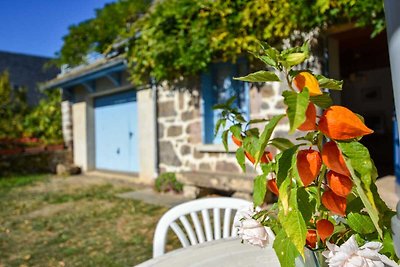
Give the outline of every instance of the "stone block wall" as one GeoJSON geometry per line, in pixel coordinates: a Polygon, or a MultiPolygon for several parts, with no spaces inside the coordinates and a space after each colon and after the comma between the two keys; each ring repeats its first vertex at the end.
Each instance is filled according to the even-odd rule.
{"type": "MultiPolygon", "coordinates": [[[[158,132],[160,172],[202,171],[231,172],[240,174],[242,172],[239,166],[236,162],[235,153],[227,153],[214,145],[204,145],[202,142],[202,114],[200,90],[171,90],[166,86],[158,87],[158,132]]],[[[285,87],[278,83],[269,83],[259,87],[254,86],[249,90],[250,98],[250,115],[252,119],[259,118],[268,118],[285,112],[285,108],[281,94],[285,87]]],[[[276,135],[282,136],[286,136],[288,128],[287,122],[283,122],[276,128],[276,135]]],[[[247,165],[247,172],[255,172],[251,165],[247,165]]],[[[265,125],[260,124],[260,131],[265,125]]]]}
{"type": "Polygon", "coordinates": [[[71,151],[67,150],[60,150],[58,151],[42,151],[35,153],[27,153],[11,155],[0,155],[0,177],[12,173],[22,174],[37,173],[56,173],[56,166],[59,164],[64,164],[68,165],[72,163],[72,158],[71,151]]]}

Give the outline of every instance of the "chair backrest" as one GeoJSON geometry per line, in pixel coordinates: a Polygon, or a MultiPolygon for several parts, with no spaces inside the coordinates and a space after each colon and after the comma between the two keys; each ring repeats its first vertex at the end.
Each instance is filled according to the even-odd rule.
{"type": "Polygon", "coordinates": [[[252,203],[248,201],[241,199],[225,197],[217,197],[213,198],[207,198],[190,201],[174,207],[165,213],[159,221],[156,228],[153,241],[153,258],[165,254],[165,247],[169,226],[175,232],[183,247],[187,247],[193,245],[222,238],[237,237],[237,230],[234,224],[241,218],[236,218],[237,211],[245,207],[249,207],[252,203]],[[204,229],[199,218],[198,213],[201,214],[204,229]],[[190,215],[192,223],[189,222],[187,215],[190,215]],[[210,218],[210,214],[209,210],[212,210],[212,221],[210,218]],[[221,210],[223,210],[223,219],[221,222],[221,210]],[[183,227],[184,229],[178,224],[178,220],[183,227]],[[194,230],[192,226],[194,224],[194,230]]]}

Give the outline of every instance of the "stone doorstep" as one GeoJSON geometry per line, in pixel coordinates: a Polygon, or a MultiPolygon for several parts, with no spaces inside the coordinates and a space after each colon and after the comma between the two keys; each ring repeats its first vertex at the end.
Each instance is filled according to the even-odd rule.
{"type": "Polygon", "coordinates": [[[219,172],[210,172],[204,171],[198,172],[192,171],[194,172],[181,172],[176,174],[177,180],[185,185],[206,188],[211,188],[219,190],[228,191],[237,191],[245,193],[251,194],[253,190],[253,183],[254,175],[249,175],[229,173],[219,172]]]}

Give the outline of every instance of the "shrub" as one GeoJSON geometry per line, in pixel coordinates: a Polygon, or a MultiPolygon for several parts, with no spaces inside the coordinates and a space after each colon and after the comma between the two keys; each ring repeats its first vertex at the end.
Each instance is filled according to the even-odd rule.
{"type": "Polygon", "coordinates": [[[170,172],[167,172],[160,174],[158,178],[155,181],[155,190],[159,192],[169,192],[167,191],[181,192],[183,188],[183,184],[179,182],[176,178],[176,177],[175,173],[170,172]]]}

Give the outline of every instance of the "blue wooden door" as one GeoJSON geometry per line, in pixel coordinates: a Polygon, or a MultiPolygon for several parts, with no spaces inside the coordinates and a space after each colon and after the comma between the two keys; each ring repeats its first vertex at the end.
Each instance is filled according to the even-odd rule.
{"type": "Polygon", "coordinates": [[[126,92],[96,98],[94,103],[95,109],[95,144],[96,148],[95,159],[96,169],[126,172],[139,172],[139,160],[137,130],[137,112],[136,91],[128,91],[126,92]]]}

